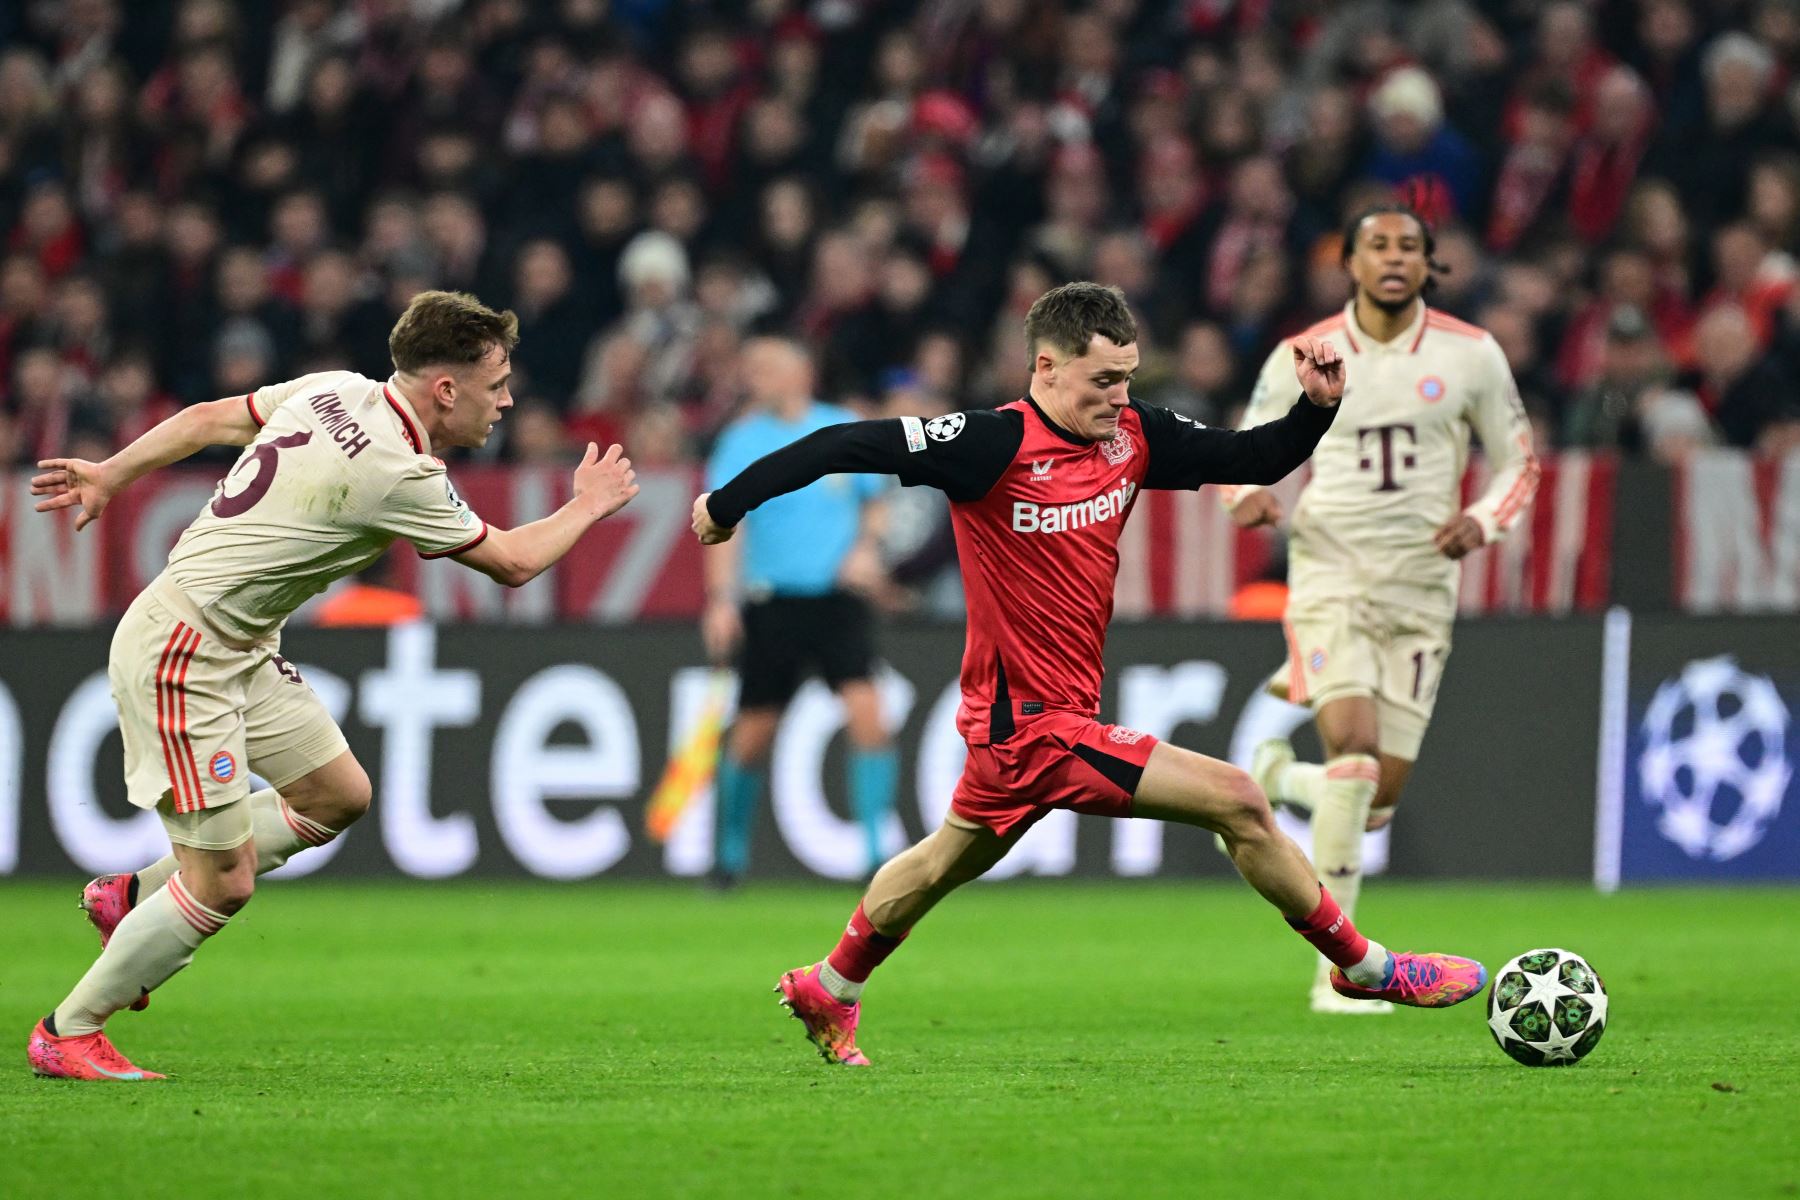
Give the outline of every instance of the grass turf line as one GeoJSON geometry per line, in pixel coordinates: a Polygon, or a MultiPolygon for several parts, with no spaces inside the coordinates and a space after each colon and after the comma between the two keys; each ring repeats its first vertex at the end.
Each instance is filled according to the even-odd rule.
{"type": "Polygon", "coordinates": [[[28,1029],[87,967],[96,946],[74,906],[78,882],[1,885],[0,1023],[16,1046],[0,1075],[0,1196],[440,1196],[1113,1196],[1389,1193],[1782,1196],[1800,1189],[1796,1130],[1800,892],[1664,890],[1598,897],[1584,888],[1374,884],[1363,923],[1391,945],[1475,953],[1491,966],[1536,945],[1563,945],[1592,959],[1613,995],[1613,1023],[1592,1058],[1575,1068],[1531,1070],[1508,1061],[1484,1030],[1485,999],[1451,1010],[1350,1018],[1310,1015],[1306,948],[1246,889],[1217,885],[1032,883],[970,888],[941,907],[871,984],[861,1040],[874,1070],[831,1069],[817,1059],[770,992],[778,973],[828,950],[856,897],[845,889],[770,886],[722,898],[675,886],[273,884],[141,1014],[121,1014],[109,1028],[129,1057],[176,1077],[157,1085],[79,1085],[33,1079],[23,1056],[28,1029]]]}

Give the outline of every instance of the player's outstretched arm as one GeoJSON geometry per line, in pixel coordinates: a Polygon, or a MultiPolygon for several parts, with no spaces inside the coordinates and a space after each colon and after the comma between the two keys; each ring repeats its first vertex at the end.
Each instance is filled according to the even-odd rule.
{"type": "Polygon", "coordinates": [[[842,473],[896,474],[904,483],[937,487],[954,501],[975,500],[992,488],[1017,450],[1023,433],[1018,414],[986,411],[950,414],[928,422],[911,417],[848,422],[825,427],[753,463],[727,482],[696,500],[692,528],[704,545],[725,542],[746,514],[772,498],[794,491],[828,475],[842,473]]]}
{"type": "Polygon", "coordinates": [[[633,470],[620,445],[613,444],[602,457],[595,443],[590,442],[573,478],[574,496],[553,514],[513,529],[488,528],[486,536],[468,550],[453,555],[454,559],[509,587],[520,587],[566,556],[590,526],[622,509],[639,491],[633,470]]]}
{"type": "Polygon", "coordinates": [[[1192,489],[1209,483],[1271,485],[1289,474],[1308,458],[1331,425],[1344,389],[1344,363],[1333,345],[1316,339],[1298,338],[1294,344],[1295,371],[1306,398],[1280,418],[1241,431],[1208,428],[1183,420],[1167,410],[1139,405],[1151,451],[1151,465],[1144,482],[1147,488],[1192,489]]]}
{"type": "Polygon", "coordinates": [[[75,527],[78,531],[101,516],[111,499],[144,474],[183,459],[210,445],[244,446],[254,439],[258,427],[242,397],[194,404],[159,423],[102,463],[64,458],[40,460],[40,473],[32,479],[31,494],[43,497],[34,507],[40,512],[79,506],[75,527]]]}

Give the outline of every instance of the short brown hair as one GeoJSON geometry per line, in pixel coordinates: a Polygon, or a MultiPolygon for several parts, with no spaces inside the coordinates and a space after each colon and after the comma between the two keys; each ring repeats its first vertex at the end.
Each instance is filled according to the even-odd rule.
{"type": "Polygon", "coordinates": [[[1024,320],[1030,366],[1034,367],[1039,343],[1046,342],[1072,357],[1084,355],[1093,336],[1099,334],[1122,346],[1135,343],[1138,329],[1120,288],[1089,282],[1071,282],[1051,289],[1036,300],[1024,320]]]}
{"type": "Polygon", "coordinates": [[[468,293],[431,290],[418,293],[396,323],[389,337],[390,354],[397,370],[410,373],[434,365],[462,366],[479,362],[496,343],[509,355],[518,342],[518,319],[514,311],[495,312],[468,293]]]}

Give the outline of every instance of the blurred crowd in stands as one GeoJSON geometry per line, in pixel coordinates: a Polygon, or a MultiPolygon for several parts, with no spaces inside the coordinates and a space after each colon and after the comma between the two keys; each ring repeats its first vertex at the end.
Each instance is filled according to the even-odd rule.
{"type": "Polygon", "coordinates": [[[558,462],[588,438],[624,440],[640,466],[695,461],[739,404],[738,347],[760,330],[791,330],[816,349],[822,395],[872,413],[932,413],[1009,401],[1025,387],[1021,318],[1033,297],[1065,278],[1092,278],[1123,287],[1144,325],[1138,394],[1211,423],[1229,422],[1271,346],[1346,302],[1339,241],[1346,214],[1403,186],[1430,212],[1445,267],[1431,302],[1491,330],[1507,352],[1544,445],[1608,447],[1670,459],[1707,443],[1780,451],[1800,441],[1800,0],[685,0],[12,0],[0,21],[0,464],[71,451],[98,458],[180,406],[333,366],[384,376],[391,320],[420,288],[464,288],[521,316],[513,414],[486,453],[503,461],[558,462]]]}

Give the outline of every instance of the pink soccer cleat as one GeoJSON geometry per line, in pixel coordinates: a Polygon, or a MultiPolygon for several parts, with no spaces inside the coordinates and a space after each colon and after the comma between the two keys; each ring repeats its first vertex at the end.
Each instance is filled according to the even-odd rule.
{"type": "Polygon", "coordinates": [[[1377,988],[1364,987],[1349,980],[1341,968],[1333,968],[1330,974],[1331,987],[1339,994],[1351,998],[1386,1000],[1397,1004],[1426,1008],[1450,1007],[1476,996],[1487,983],[1487,971],[1480,962],[1458,956],[1436,953],[1394,953],[1387,981],[1377,988]]]}
{"type": "MultiPolygon", "coordinates": [[[[102,875],[84,887],[79,905],[98,932],[102,949],[106,947],[115,929],[132,907],[130,898],[132,873],[102,875]]],[[[132,1011],[142,1011],[149,1005],[149,996],[146,992],[129,1006],[132,1011]]]]}
{"type": "Polygon", "coordinates": [[[849,1066],[869,1066],[871,1061],[855,1046],[855,1032],[860,1014],[860,1003],[846,1004],[835,999],[825,988],[819,978],[820,963],[795,969],[784,974],[776,990],[781,996],[780,1004],[803,1023],[808,1038],[827,1062],[849,1066]]]}
{"type": "Polygon", "coordinates": [[[34,1029],[28,1044],[28,1057],[35,1074],[45,1077],[97,1081],[113,1080],[133,1082],[165,1079],[164,1075],[138,1068],[113,1046],[103,1032],[63,1037],[50,1034],[41,1020],[34,1029]]]}

